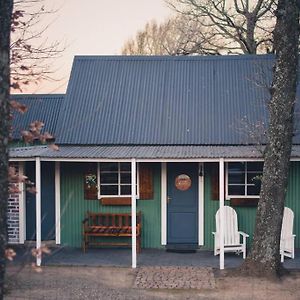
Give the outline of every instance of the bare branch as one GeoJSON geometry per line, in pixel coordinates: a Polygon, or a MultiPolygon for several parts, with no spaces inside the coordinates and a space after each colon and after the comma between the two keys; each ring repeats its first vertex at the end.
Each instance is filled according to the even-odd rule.
{"type": "Polygon", "coordinates": [[[21,89],[23,85],[27,85],[32,82],[37,83],[43,80],[54,80],[53,74],[56,72],[53,66],[54,61],[62,54],[66,47],[59,41],[55,41],[51,42],[44,38],[47,31],[51,25],[49,21],[46,25],[42,25],[44,22],[43,18],[47,16],[54,16],[57,10],[48,8],[45,7],[46,0],[17,0],[15,3],[14,12],[12,16],[12,25],[11,29],[12,33],[11,44],[11,85],[13,89],[21,89]]]}
{"type": "MultiPolygon", "coordinates": [[[[176,12],[187,16],[190,18],[197,18],[203,27],[220,36],[225,40],[227,46],[223,49],[222,53],[231,53],[230,48],[234,48],[239,53],[247,53],[252,54],[269,52],[269,43],[272,39],[272,31],[274,27],[274,15],[273,11],[277,0],[235,0],[231,1],[221,0],[165,0],[172,9],[176,12]],[[267,41],[268,46],[265,45],[265,41],[267,41]]],[[[218,48],[218,44],[213,47],[218,48]]]]}

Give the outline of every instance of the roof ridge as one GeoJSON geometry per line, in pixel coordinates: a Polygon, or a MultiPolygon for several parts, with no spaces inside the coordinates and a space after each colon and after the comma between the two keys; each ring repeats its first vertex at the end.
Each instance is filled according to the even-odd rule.
{"type": "Polygon", "coordinates": [[[205,55],[207,56],[202,55],[182,56],[158,55],[100,55],[75,55],[73,60],[106,60],[108,61],[113,60],[130,61],[141,60],[139,61],[168,60],[180,60],[184,61],[189,60],[191,61],[196,60],[237,60],[260,59],[274,59],[274,54],[258,54],[260,55],[252,54],[242,54],[240,55],[205,55]]]}
{"type": "Polygon", "coordinates": [[[53,98],[57,97],[57,98],[66,96],[67,95],[62,93],[56,94],[33,94],[27,93],[29,94],[23,93],[21,94],[10,94],[11,98],[12,96],[15,97],[23,97],[21,98],[30,97],[53,97],[53,98]]]}

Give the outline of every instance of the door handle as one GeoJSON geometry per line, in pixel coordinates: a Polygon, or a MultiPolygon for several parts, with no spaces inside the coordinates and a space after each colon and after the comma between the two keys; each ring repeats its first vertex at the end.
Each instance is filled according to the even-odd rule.
{"type": "Polygon", "coordinates": [[[168,196],[167,197],[167,203],[169,204],[172,198],[168,196]]]}

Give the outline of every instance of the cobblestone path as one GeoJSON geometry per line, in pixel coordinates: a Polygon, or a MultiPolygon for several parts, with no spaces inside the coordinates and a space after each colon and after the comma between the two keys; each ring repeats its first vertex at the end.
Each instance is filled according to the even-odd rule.
{"type": "Polygon", "coordinates": [[[212,268],[183,267],[142,267],[137,270],[137,275],[134,284],[134,288],[153,289],[215,289],[215,280],[212,268]]]}

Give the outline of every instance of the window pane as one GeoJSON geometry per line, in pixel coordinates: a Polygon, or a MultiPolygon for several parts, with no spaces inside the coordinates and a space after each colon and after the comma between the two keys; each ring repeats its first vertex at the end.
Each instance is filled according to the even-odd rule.
{"type": "Polygon", "coordinates": [[[259,195],[260,191],[260,187],[261,187],[260,183],[252,186],[247,186],[247,195],[259,195]]]}
{"type": "Polygon", "coordinates": [[[123,171],[131,171],[131,164],[129,163],[121,163],[120,166],[120,170],[123,171]]]}
{"type": "Polygon", "coordinates": [[[118,173],[102,173],[101,171],[100,177],[100,181],[101,185],[103,183],[108,183],[112,184],[113,183],[117,184],[118,182],[118,173]]]}
{"type": "Polygon", "coordinates": [[[229,172],[233,171],[234,172],[244,172],[245,170],[245,163],[241,162],[236,162],[232,163],[228,163],[228,168],[229,172]]]}
{"type": "Polygon", "coordinates": [[[100,171],[118,171],[118,163],[100,163],[100,171]]]}
{"type": "Polygon", "coordinates": [[[131,185],[122,185],[121,188],[121,195],[131,195],[131,185]]]}
{"type": "Polygon", "coordinates": [[[228,183],[231,184],[244,184],[245,182],[245,173],[241,173],[240,172],[236,173],[228,173],[228,183]]]}
{"type": "Polygon", "coordinates": [[[248,162],[247,165],[247,170],[250,171],[261,171],[262,173],[263,167],[263,162],[248,162]]]}
{"type": "Polygon", "coordinates": [[[247,173],[247,183],[250,184],[256,184],[257,182],[261,182],[261,179],[262,173],[254,172],[252,173],[247,173]]]}
{"type": "Polygon", "coordinates": [[[103,195],[118,195],[118,185],[101,185],[100,188],[100,194],[103,195]]]}
{"type": "Polygon", "coordinates": [[[229,185],[228,188],[228,193],[229,195],[233,195],[234,197],[234,195],[238,196],[241,195],[245,195],[245,186],[243,185],[229,185]]]}
{"type": "Polygon", "coordinates": [[[123,173],[119,174],[121,175],[121,184],[126,183],[131,183],[131,173],[123,173]]]}

